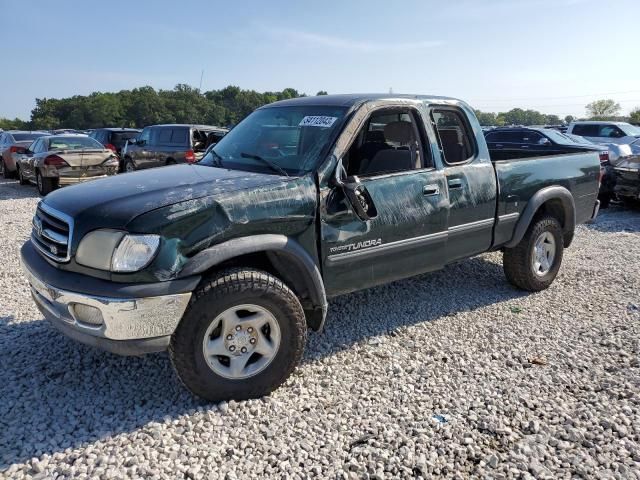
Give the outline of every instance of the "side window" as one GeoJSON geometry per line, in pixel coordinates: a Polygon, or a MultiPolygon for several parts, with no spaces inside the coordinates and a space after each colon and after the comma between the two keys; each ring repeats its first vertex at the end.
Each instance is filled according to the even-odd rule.
{"type": "Polygon", "coordinates": [[[523,133],[522,142],[528,145],[537,145],[543,137],[540,133],[531,131],[524,131],[523,130],[522,135],[523,133]]]}
{"type": "Polygon", "coordinates": [[[444,159],[447,164],[456,164],[463,163],[470,160],[475,155],[475,143],[469,126],[465,116],[458,109],[448,108],[446,109],[434,109],[432,113],[432,117],[440,142],[441,147],[444,154],[444,159]]]}
{"type": "Polygon", "coordinates": [[[151,133],[151,129],[152,128],[148,127],[146,129],[145,127],[138,138],[138,139],[144,141],[145,144],[149,144],[150,142],[151,133]]]}
{"type": "MultiPolygon", "coordinates": [[[[414,115],[408,111],[387,110],[374,113],[365,124],[356,137],[345,158],[345,163],[348,175],[356,175],[364,177],[386,174],[422,168],[424,155],[421,145],[418,125],[414,115]]],[[[430,159],[423,163],[429,167],[432,163],[430,159]]]]}
{"type": "Polygon", "coordinates": [[[172,128],[171,143],[173,145],[188,145],[188,138],[189,128],[172,128]]]}
{"type": "Polygon", "coordinates": [[[625,136],[624,132],[615,125],[602,125],[599,132],[598,136],[608,138],[620,138],[625,136]]]}
{"type": "Polygon", "coordinates": [[[595,137],[600,136],[599,134],[600,126],[596,124],[579,124],[574,126],[572,133],[576,135],[591,137],[595,137]]]}
{"type": "Polygon", "coordinates": [[[158,128],[157,140],[155,143],[159,145],[167,145],[171,144],[172,129],[170,128],[160,128],[159,130],[158,128]]]}

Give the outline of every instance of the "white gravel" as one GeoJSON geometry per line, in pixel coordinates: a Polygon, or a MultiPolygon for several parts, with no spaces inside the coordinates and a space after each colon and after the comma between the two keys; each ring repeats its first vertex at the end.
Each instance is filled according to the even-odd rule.
{"type": "Polygon", "coordinates": [[[177,383],[165,354],[126,359],[74,343],[50,328],[34,306],[18,264],[18,249],[29,234],[31,216],[38,200],[34,188],[0,180],[0,441],[0,475],[9,478],[319,478],[477,477],[506,478],[640,478],[640,213],[615,208],[602,212],[596,224],[579,228],[573,246],[567,251],[560,276],[548,291],[530,295],[510,288],[503,276],[499,253],[488,254],[427,275],[339,298],[332,303],[325,335],[311,335],[304,361],[290,380],[270,397],[258,400],[207,405],[196,400],[177,383]]]}

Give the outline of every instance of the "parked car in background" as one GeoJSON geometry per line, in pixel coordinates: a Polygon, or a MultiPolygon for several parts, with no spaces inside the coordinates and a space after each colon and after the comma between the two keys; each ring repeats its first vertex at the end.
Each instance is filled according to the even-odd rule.
{"type": "Polygon", "coordinates": [[[633,155],[624,158],[613,166],[613,171],[616,177],[615,193],[617,197],[625,203],[632,202],[637,203],[640,199],[640,155],[633,155]]]}
{"type": "Polygon", "coordinates": [[[120,171],[122,171],[124,167],[124,163],[122,159],[122,150],[127,142],[139,135],[141,131],[140,129],[124,128],[101,128],[93,130],[89,133],[90,137],[95,139],[107,148],[115,152],[118,156],[120,163],[120,171]]]}
{"type": "Polygon", "coordinates": [[[128,172],[136,170],[163,166],[181,163],[194,163],[200,160],[208,146],[218,142],[229,130],[220,127],[201,125],[169,124],[145,127],[138,136],[128,141],[123,151],[124,170],[128,172]]]}
{"type": "Polygon", "coordinates": [[[609,160],[609,152],[606,146],[584,141],[580,142],[571,139],[557,130],[553,129],[524,127],[518,128],[505,127],[492,130],[484,134],[492,159],[499,160],[521,157],[532,157],[587,152],[597,152],[601,163],[601,183],[598,197],[603,208],[607,208],[614,195],[615,178],[609,160]]]}
{"type": "Polygon", "coordinates": [[[601,121],[582,121],[578,122],[572,122],[569,126],[566,133],[582,136],[595,143],[606,143],[629,144],[640,138],[640,128],[625,122],[601,121]]]}
{"type": "Polygon", "coordinates": [[[579,144],[584,144],[599,145],[609,152],[609,161],[614,165],[619,158],[628,156],[632,154],[631,144],[603,143],[596,143],[591,141],[584,137],[577,135],[566,133],[564,135],[571,140],[579,144]]]}
{"type": "Polygon", "coordinates": [[[23,148],[17,163],[18,174],[21,185],[32,181],[36,184],[41,195],[46,195],[60,186],[78,183],[116,174],[118,170],[118,159],[114,152],[93,139],[85,135],[68,135],[45,136],[35,140],[27,149],[23,148]]]}
{"type": "Polygon", "coordinates": [[[0,172],[4,178],[13,178],[16,173],[16,159],[17,153],[27,147],[36,139],[50,134],[46,132],[9,130],[0,134],[0,172]]]}

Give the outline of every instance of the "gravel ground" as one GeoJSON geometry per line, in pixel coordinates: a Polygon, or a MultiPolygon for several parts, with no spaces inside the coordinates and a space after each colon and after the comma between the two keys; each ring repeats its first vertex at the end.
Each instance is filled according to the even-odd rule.
{"type": "Polygon", "coordinates": [[[19,267],[17,251],[29,233],[31,215],[38,200],[35,189],[0,180],[0,231],[2,259],[0,286],[0,475],[9,478],[355,478],[442,477],[541,478],[640,478],[640,213],[615,208],[602,212],[596,224],[580,227],[556,282],[545,292],[528,295],[511,288],[503,277],[500,253],[486,254],[434,273],[339,298],[331,304],[326,334],[311,334],[304,361],[289,381],[269,397],[257,400],[206,405],[195,399],[177,383],[166,354],[126,359],[74,343],[50,328],[34,306],[19,267]]]}

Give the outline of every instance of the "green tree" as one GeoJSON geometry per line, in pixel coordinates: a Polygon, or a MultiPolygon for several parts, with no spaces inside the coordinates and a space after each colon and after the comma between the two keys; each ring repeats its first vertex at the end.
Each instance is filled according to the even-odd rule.
{"type": "Polygon", "coordinates": [[[640,107],[636,107],[630,112],[629,121],[631,123],[636,124],[640,124],[640,107]]]}
{"type": "Polygon", "coordinates": [[[575,120],[575,117],[571,115],[566,115],[564,119],[565,123],[569,124],[575,120]]]}
{"type": "Polygon", "coordinates": [[[483,112],[479,110],[473,110],[481,126],[493,126],[497,125],[497,117],[495,113],[491,112],[483,112]]]}
{"type": "Polygon", "coordinates": [[[590,118],[598,120],[605,120],[617,116],[620,112],[621,108],[620,105],[613,100],[609,99],[601,99],[590,103],[585,107],[588,115],[590,118]]]}
{"type": "Polygon", "coordinates": [[[316,93],[316,96],[328,95],[327,91],[321,90],[316,93]]]}
{"type": "Polygon", "coordinates": [[[22,120],[18,118],[12,120],[7,118],[0,118],[0,129],[5,130],[20,130],[29,129],[29,123],[22,120]]]}

